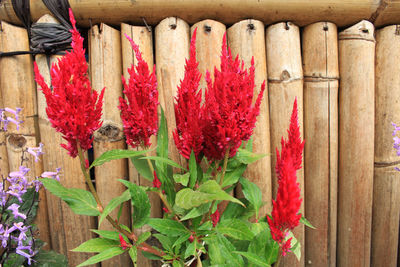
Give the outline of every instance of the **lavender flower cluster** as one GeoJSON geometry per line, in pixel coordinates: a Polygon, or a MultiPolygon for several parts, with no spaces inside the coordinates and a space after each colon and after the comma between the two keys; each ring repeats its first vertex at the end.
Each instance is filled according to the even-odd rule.
{"type": "MultiPolygon", "coordinates": [[[[15,253],[25,257],[30,266],[39,248],[35,244],[35,240],[31,223],[33,210],[38,200],[38,193],[42,185],[39,178],[51,178],[59,180],[59,175],[60,169],[57,169],[56,172],[44,172],[30,182],[28,176],[30,169],[22,165],[25,160],[22,161],[18,171],[11,172],[5,177],[2,173],[0,183],[0,267],[9,258],[11,254],[15,253]],[[29,191],[34,194],[32,198],[25,197],[29,191]]],[[[0,131],[7,132],[7,127],[10,122],[16,125],[17,129],[22,122],[19,117],[20,107],[14,110],[9,108],[0,109],[0,131]],[[15,117],[7,116],[7,113],[13,114],[15,117]]],[[[39,147],[28,148],[21,153],[29,153],[34,157],[35,161],[39,161],[39,156],[43,154],[43,144],[40,144],[39,147]]],[[[24,155],[21,158],[24,159],[24,155]]]]}
{"type": "MultiPolygon", "coordinates": [[[[397,131],[398,133],[400,130],[400,126],[398,126],[394,123],[392,123],[393,128],[394,126],[393,134],[392,132],[394,142],[393,147],[394,148],[396,149],[397,156],[400,156],[400,139],[397,135],[397,131]]],[[[400,168],[396,167],[394,168],[398,171],[400,171],[400,168]]]]}

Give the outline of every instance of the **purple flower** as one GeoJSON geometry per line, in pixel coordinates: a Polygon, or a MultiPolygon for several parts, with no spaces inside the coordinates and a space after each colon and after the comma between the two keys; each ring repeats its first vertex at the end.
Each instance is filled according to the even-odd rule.
{"type": "MultiPolygon", "coordinates": [[[[398,126],[394,123],[392,123],[392,125],[394,128],[392,135],[394,136],[393,139],[394,141],[393,148],[397,149],[396,150],[397,156],[400,156],[400,138],[396,136],[397,132],[400,131],[400,126],[398,126]]],[[[400,169],[397,167],[394,168],[398,171],[400,171],[400,169]]]]}
{"type": "Polygon", "coordinates": [[[24,257],[28,260],[28,265],[32,265],[31,264],[33,260],[32,257],[34,256],[33,252],[32,254],[29,254],[25,252],[19,247],[17,247],[16,252],[18,254],[24,257]]]}
{"type": "Polygon", "coordinates": [[[15,219],[18,217],[19,217],[25,220],[26,219],[26,215],[22,213],[20,213],[18,209],[19,209],[20,206],[19,205],[14,203],[15,204],[10,205],[7,209],[12,211],[13,215],[15,219]]]}
{"type": "Polygon", "coordinates": [[[0,182],[0,206],[4,206],[7,200],[7,194],[4,189],[4,185],[3,182],[0,182]]]}
{"type": "Polygon", "coordinates": [[[40,142],[39,147],[29,147],[26,151],[35,157],[35,161],[36,163],[39,159],[39,156],[43,154],[44,154],[43,151],[43,144],[41,143],[40,142]]]}
{"type": "Polygon", "coordinates": [[[47,171],[42,173],[41,176],[43,178],[50,178],[54,179],[58,181],[60,180],[59,173],[61,169],[62,168],[56,168],[56,172],[49,172],[47,171]]]}
{"type": "Polygon", "coordinates": [[[35,188],[35,191],[38,192],[39,192],[41,185],[42,187],[42,183],[39,179],[38,181],[38,177],[36,177],[36,179],[31,182],[32,186],[36,187],[35,188]]]}
{"type": "Polygon", "coordinates": [[[22,109],[21,108],[17,108],[14,110],[10,108],[4,108],[6,109],[1,109],[1,113],[0,120],[3,124],[3,130],[6,131],[7,129],[8,123],[10,122],[14,123],[17,127],[17,130],[19,130],[19,126],[22,122],[19,117],[19,113],[20,113],[22,109]],[[5,112],[11,113],[13,114],[15,118],[14,118],[7,116],[6,116],[5,112]]]}

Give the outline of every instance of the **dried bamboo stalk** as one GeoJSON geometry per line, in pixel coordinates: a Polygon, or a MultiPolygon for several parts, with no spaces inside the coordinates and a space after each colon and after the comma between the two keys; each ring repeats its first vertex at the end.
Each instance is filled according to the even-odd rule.
{"type": "Polygon", "coordinates": [[[398,178],[398,172],[393,168],[399,165],[399,159],[393,146],[393,136],[389,134],[392,122],[398,123],[400,120],[400,108],[399,104],[400,80],[397,74],[400,69],[398,62],[400,54],[400,35],[398,25],[394,25],[378,30],[376,35],[375,96],[375,159],[374,178],[373,201],[372,234],[371,266],[397,266],[397,255],[399,231],[400,189],[400,182],[398,178]]]}
{"type": "MultiPolygon", "coordinates": [[[[119,99],[122,95],[122,86],[121,77],[122,73],[121,44],[121,37],[120,32],[102,23],[100,27],[96,25],[91,28],[89,34],[90,71],[92,86],[95,90],[100,90],[105,87],[102,121],[103,119],[103,124],[101,128],[95,132],[94,139],[94,157],[96,158],[105,152],[114,149],[126,149],[126,144],[123,136],[122,123],[118,107],[119,103],[119,99]]],[[[117,179],[128,179],[128,168],[126,159],[114,160],[95,168],[96,189],[104,206],[112,199],[122,194],[127,189],[117,179]]],[[[106,261],[102,262],[102,266],[127,266],[131,263],[129,257],[126,253],[106,261]]],[[[125,203],[119,223],[130,227],[129,206],[125,203]]],[[[100,229],[112,230],[113,228],[109,222],[104,221],[100,229]]],[[[117,218],[118,210],[114,210],[111,214],[112,218],[117,218]]]]}
{"type": "MultiPolygon", "coordinates": [[[[267,64],[268,76],[269,98],[271,151],[275,151],[276,148],[281,149],[281,136],[287,137],[287,130],[289,126],[292,109],[295,98],[297,98],[298,106],[298,114],[301,134],[303,135],[303,75],[301,59],[300,38],[299,28],[295,24],[283,22],[269,26],[266,31],[267,64]]],[[[277,191],[277,178],[275,170],[276,160],[276,156],[274,152],[271,157],[272,167],[271,173],[274,199],[277,191]]],[[[304,257],[298,262],[293,254],[285,257],[282,262],[284,266],[304,266],[304,257]]],[[[304,255],[304,225],[299,225],[294,231],[295,236],[301,244],[302,250],[302,255],[304,255]]],[[[301,198],[304,200],[304,169],[297,171],[298,180],[301,190],[301,198]]],[[[300,212],[304,214],[304,202],[303,200],[300,212]]]]}
{"type": "MultiPolygon", "coordinates": [[[[9,125],[6,143],[8,156],[9,170],[14,171],[18,170],[21,163],[21,152],[29,147],[37,147],[39,144],[37,128],[36,88],[33,73],[33,64],[32,57],[28,55],[19,55],[21,56],[5,57],[0,58],[0,78],[0,87],[3,104],[4,106],[15,109],[17,107],[23,108],[21,115],[23,122],[18,131],[13,124],[9,125]]],[[[25,51],[29,50],[29,42],[26,29],[14,26],[1,21],[0,28],[0,51],[4,52],[17,51],[25,51]]],[[[41,239],[50,244],[49,228],[46,198],[43,188],[39,193],[39,207],[37,213],[37,217],[35,222],[38,226],[41,239]]],[[[31,180],[42,173],[43,167],[41,162],[35,162],[32,157],[28,156],[23,164],[31,169],[30,176],[31,180]]]]}
{"type": "Polygon", "coordinates": [[[363,21],[339,33],[339,58],[340,84],[339,105],[339,164],[338,203],[338,225],[337,256],[338,266],[370,266],[371,228],[372,208],[374,137],[374,57],[375,50],[374,29],[372,24],[367,21],[363,21]]]}
{"type": "MultiPolygon", "coordinates": [[[[71,265],[77,265],[88,259],[93,254],[88,254],[72,252],[71,250],[93,237],[89,229],[93,229],[95,226],[94,218],[75,214],[72,211],[60,198],[56,197],[49,192],[46,192],[48,203],[49,221],[51,236],[52,248],[58,252],[67,256],[68,260],[71,265]],[[73,231],[74,235],[69,234],[73,231]]],[[[49,121],[45,110],[47,105],[45,98],[42,92],[38,92],[37,101],[38,99],[38,108],[39,126],[41,141],[44,145],[43,165],[45,170],[54,170],[60,167],[62,173],[60,183],[69,188],[77,188],[86,189],[86,185],[80,169],[80,164],[77,158],[73,159],[68,155],[66,150],[59,145],[64,142],[60,134],[55,132],[49,121]]],[[[48,58],[46,55],[36,55],[35,60],[38,67],[47,84],[50,85],[51,80],[50,73],[50,68],[52,64],[56,64],[58,60],[61,56],[53,55],[48,58]]],[[[59,23],[56,19],[49,15],[45,15],[36,23],[59,23]]]]}
{"type": "Polygon", "coordinates": [[[178,163],[182,166],[186,165],[185,160],[179,153],[172,137],[172,133],[176,127],[174,108],[174,98],[177,92],[177,87],[184,76],[185,59],[189,57],[189,48],[190,44],[189,31],[189,27],[186,22],[178,18],[171,17],[165,19],[158,24],[155,29],[156,66],[157,78],[159,97],[159,101],[165,113],[166,119],[168,123],[169,149],[169,157],[178,163]]]}
{"type": "Polygon", "coordinates": [[[302,41],[304,76],[304,114],[305,152],[304,156],[305,174],[305,208],[308,219],[317,229],[306,228],[305,262],[310,266],[336,266],[336,241],[337,207],[338,123],[338,78],[339,74],[338,63],[338,51],[337,28],[333,23],[321,22],[304,27],[302,41]]]}
{"type": "MultiPolygon", "coordinates": [[[[121,35],[122,59],[123,73],[126,81],[129,81],[129,74],[127,70],[133,65],[137,66],[137,59],[129,41],[125,36],[125,34],[132,38],[133,41],[138,45],[144,59],[151,71],[153,67],[153,41],[151,28],[149,28],[138,26],[133,26],[123,23],[121,26],[121,35]]],[[[152,183],[139,175],[139,174],[133,165],[129,160],[129,180],[139,185],[148,186],[152,187],[152,183]]],[[[151,205],[151,217],[161,217],[161,204],[158,195],[150,192],[149,197],[151,205]]],[[[147,267],[155,266],[158,262],[147,259],[140,253],[138,253],[138,260],[137,264],[140,266],[147,267]]],[[[136,230],[137,236],[152,229],[148,226],[144,226],[141,228],[136,230]]],[[[153,149],[156,145],[155,136],[151,141],[153,149]]]]}
{"type": "MultiPolygon", "coordinates": [[[[265,36],[264,24],[260,21],[250,19],[236,23],[227,30],[228,43],[233,56],[238,55],[245,63],[246,68],[250,67],[252,57],[254,57],[255,67],[255,95],[259,93],[261,85],[267,78],[266,59],[265,36]]],[[[260,110],[260,114],[257,119],[257,122],[253,137],[253,144],[254,152],[259,153],[266,154],[267,156],[253,164],[246,170],[244,176],[259,186],[263,195],[263,201],[266,203],[260,211],[260,213],[263,217],[266,213],[270,213],[272,209],[271,171],[270,142],[269,115],[268,90],[266,90],[263,99],[260,110]]]]}
{"type": "MultiPolygon", "coordinates": [[[[90,19],[94,23],[102,22],[117,25],[124,21],[130,21],[136,23],[143,23],[142,17],[150,24],[156,24],[164,18],[177,16],[192,24],[205,18],[216,19],[226,24],[231,24],[250,17],[269,24],[281,21],[291,20],[300,26],[306,25],[319,21],[332,21],[340,26],[349,25],[363,19],[369,18],[379,5],[379,0],[315,0],[311,1],[305,0],[288,0],[284,1],[268,0],[263,1],[255,0],[242,1],[238,0],[206,0],[202,1],[192,0],[181,1],[177,0],[134,0],[69,0],[70,5],[75,12],[78,23],[86,26],[90,26],[90,19]]],[[[0,6],[0,20],[16,23],[20,23],[13,10],[10,0],[3,0],[0,6]]],[[[36,20],[43,15],[49,12],[41,1],[30,1],[32,18],[36,20]]],[[[394,15],[399,13],[394,12],[390,22],[399,21],[394,15]]]]}

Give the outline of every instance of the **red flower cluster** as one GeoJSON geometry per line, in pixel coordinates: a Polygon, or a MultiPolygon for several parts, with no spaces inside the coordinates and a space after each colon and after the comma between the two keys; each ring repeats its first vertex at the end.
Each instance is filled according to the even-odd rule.
{"type": "Polygon", "coordinates": [[[119,109],[121,110],[121,116],[123,123],[125,136],[128,144],[134,148],[141,145],[147,147],[151,145],[150,140],[150,136],[157,134],[158,128],[158,124],[157,105],[159,104],[158,100],[157,81],[154,69],[152,73],[150,73],[148,65],[143,59],[138,47],[130,37],[125,35],[130,42],[135,53],[136,58],[138,61],[136,68],[132,65],[128,70],[130,76],[128,85],[122,75],[122,81],[125,88],[123,92],[127,99],[120,97],[119,101],[120,101],[119,109]]]}
{"type": "Polygon", "coordinates": [[[215,227],[218,223],[220,219],[220,213],[218,209],[218,206],[216,210],[212,215],[211,213],[211,218],[213,227],[215,227]]]}
{"type": "Polygon", "coordinates": [[[195,48],[197,28],[194,31],[191,41],[190,50],[190,56],[189,60],[186,60],[185,71],[185,75],[178,89],[177,97],[175,98],[176,102],[174,106],[177,129],[173,133],[174,140],[178,150],[182,156],[189,160],[192,149],[198,162],[200,159],[200,153],[202,152],[204,139],[202,129],[203,131],[203,121],[201,109],[201,99],[202,95],[201,90],[198,89],[201,76],[201,74],[198,69],[198,63],[196,60],[196,46],[195,48]]]}
{"type": "Polygon", "coordinates": [[[51,68],[52,89],[49,88],[40,73],[38,67],[35,62],[34,68],[36,81],[40,86],[45,96],[47,104],[46,112],[50,122],[55,129],[63,135],[68,144],[61,144],[61,146],[68,150],[69,155],[76,158],[78,145],[84,150],[91,148],[91,144],[93,140],[92,133],[102,125],[101,119],[104,89],[104,87],[99,96],[92,88],[87,73],[88,68],[85,57],[85,51],[83,48],[83,40],[75,26],[76,23],[71,8],[69,12],[71,23],[73,27],[71,31],[72,35],[72,51],[67,53],[54,65],[51,68]]]}
{"type": "Polygon", "coordinates": [[[204,130],[205,145],[204,143],[204,154],[209,159],[219,160],[223,159],[227,149],[230,153],[230,157],[234,156],[242,141],[248,140],[251,136],[256,122],[256,118],[259,113],[262,98],[265,87],[265,82],[261,85],[261,90],[254,105],[252,105],[253,97],[255,69],[254,64],[254,58],[252,58],[249,74],[244,67],[244,63],[239,60],[238,56],[233,60],[230,49],[228,50],[226,44],[226,35],[224,35],[223,40],[221,62],[221,70],[214,69],[214,83],[212,80],[208,71],[206,76],[207,88],[205,95],[204,116],[205,123],[204,130]]]}
{"type": "Polygon", "coordinates": [[[273,201],[272,219],[268,215],[267,218],[271,232],[272,238],[279,243],[282,251],[282,255],[286,255],[286,252],[291,248],[291,238],[285,241],[285,239],[288,233],[287,230],[291,230],[298,226],[301,218],[299,211],[302,201],[300,197],[300,188],[297,180],[296,171],[301,168],[302,156],[304,145],[304,141],[301,141],[298,119],[297,102],[297,98],[294,103],[289,130],[288,131],[288,140],[282,139],[281,143],[282,147],[281,155],[277,149],[277,157],[276,170],[278,177],[278,190],[276,200],[273,201]]]}
{"type": "Polygon", "coordinates": [[[129,247],[127,242],[126,242],[121,234],[119,234],[120,247],[124,250],[128,248],[129,247]]]}
{"type": "Polygon", "coordinates": [[[152,183],[154,188],[159,188],[157,189],[161,188],[162,183],[161,182],[157,176],[156,172],[154,171],[153,170],[153,175],[154,177],[152,183]]]}
{"type": "Polygon", "coordinates": [[[201,93],[198,89],[200,74],[197,68],[198,64],[195,59],[195,33],[191,42],[190,60],[186,62],[185,77],[178,89],[178,95],[176,99],[175,112],[177,124],[177,129],[174,134],[174,139],[179,151],[185,158],[189,158],[192,149],[198,161],[202,152],[209,160],[222,160],[227,150],[232,158],[243,141],[249,139],[252,134],[260,108],[262,96],[265,89],[265,81],[254,105],[252,104],[254,86],[254,58],[248,73],[244,67],[244,63],[237,56],[234,60],[226,44],[226,34],[223,39],[220,71],[215,68],[214,73],[214,83],[208,71],[206,76],[207,88],[205,95],[205,102],[201,107],[201,93]]]}

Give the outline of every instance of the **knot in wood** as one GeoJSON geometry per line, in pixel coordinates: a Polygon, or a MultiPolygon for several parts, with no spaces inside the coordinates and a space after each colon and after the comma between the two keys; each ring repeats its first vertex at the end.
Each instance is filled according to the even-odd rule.
{"type": "Polygon", "coordinates": [[[208,25],[204,25],[204,31],[208,33],[211,32],[212,28],[212,27],[208,25]]]}
{"type": "Polygon", "coordinates": [[[118,137],[120,133],[120,129],[114,125],[106,124],[107,125],[103,125],[98,131],[101,135],[110,139],[114,139],[118,138],[118,137]]]}
{"type": "Polygon", "coordinates": [[[21,148],[21,149],[25,146],[27,142],[26,138],[21,135],[13,134],[11,134],[8,139],[8,143],[14,148],[21,148]]]}
{"type": "Polygon", "coordinates": [[[290,73],[286,70],[282,71],[282,72],[280,76],[281,81],[286,81],[290,79],[291,77],[290,73]]]}

